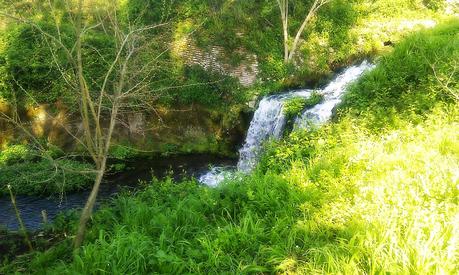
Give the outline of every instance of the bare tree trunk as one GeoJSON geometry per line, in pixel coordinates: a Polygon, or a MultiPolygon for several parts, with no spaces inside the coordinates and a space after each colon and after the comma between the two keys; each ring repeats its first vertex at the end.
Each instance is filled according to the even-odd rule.
{"type": "Polygon", "coordinates": [[[277,0],[279,8],[281,13],[281,18],[283,31],[284,57],[284,62],[286,63],[288,62],[289,52],[289,44],[288,23],[288,0],[277,0]]]}
{"type": "Polygon", "coordinates": [[[309,11],[300,28],[296,34],[295,38],[291,47],[290,52],[288,56],[287,62],[289,62],[292,60],[298,46],[299,41],[304,30],[307,25],[315,13],[317,9],[317,5],[319,4],[320,0],[315,0],[313,4],[313,5],[309,11]]]}
{"type": "MultiPolygon", "coordinates": [[[[115,99],[114,105],[110,117],[110,123],[105,142],[105,146],[102,148],[101,157],[100,165],[98,165],[98,170],[95,182],[89,197],[81,214],[77,234],[74,243],[74,247],[75,249],[79,248],[82,244],[85,236],[86,231],[87,223],[89,219],[92,214],[102,180],[106,170],[106,164],[111,142],[112,135],[115,127],[118,114],[118,99],[115,99]]],[[[101,138],[98,144],[102,147],[103,139],[101,138]]],[[[124,79],[124,76],[120,79],[124,79]]],[[[119,95],[119,92],[116,93],[119,95]]]]}
{"type": "MultiPolygon", "coordinates": [[[[148,50],[152,42],[145,41],[140,37],[141,33],[168,24],[164,23],[142,27],[128,26],[126,30],[120,26],[116,15],[117,1],[107,1],[100,11],[106,12],[107,17],[95,19],[84,15],[86,5],[93,1],[76,0],[68,2],[65,10],[75,16],[70,16],[69,20],[74,29],[76,40],[71,49],[62,43],[59,21],[55,16],[57,35],[49,33],[31,20],[13,15],[0,11],[0,15],[31,26],[38,30],[46,40],[54,57],[58,50],[63,50],[73,70],[68,72],[60,69],[59,59],[53,58],[62,76],[79,97],[80,103],[80,113],[83,129],[81,139],[68,130],[69,134],[84,147],[96,166],[96,170],[87,171],[96,175],[93,187],[80,216],[79,224],[73,246],[77,248],[82,245],[87,228],[87,223],[91,217],[105,172],[112,138],[118,115],[121,109],[130,107],[129,98],[144,99],[153,97],[147,84],[151,79],[151,72],[157,68],[152,62],[142,65],[135,63],[136,56],[142,56],[139,52],[148,50]],[[105,74],[101,89],[97,91],[91,90],[91,85],[88,85],[85,66],[90,66],[84,60],[83,50],[85,41],[84,37],[85,33],[98,27],[103,28],[105,32],[110,31],[116,41],[113,50],[115,57],[105,74]],[[110,120],[108,129],[102,128],[102,117],[108,117],[110,120]],[[113,85],[113,90],[109,88],[113,85]]],[[[17,110],[13,110],[13,119],[6,114],[0,114],[18,125],[22,126],[17,110]]],[[[54,15],[55,8],[51,1],[48,1],[49,8],[54,15]]],[[[21,127],[30,137],[35,138],[25,127],[21,127]]],[[[166,52],[166,49],[156,57],[154,61],[166,52]]],[[[46,148],[41,148],[43,152],[46,148]]]]}
{"type": "Polygon", "coordinates": [[[80,217],[78,229],[76,237],[74,243],[74,248],[78,248],[81,246],[85,236],[87,223],[92,213],[97,197],[102,180],[105,173],[106,165],[106,157],[104,157],[101,162],[101,165],[98,171],[93,187],[82,212],[80,217]]]}
{"type": "Polygon", "coordinates": [[[296,34],[292,46],[289,45],[288,20],[289,12],[289,0],[277,0],[281,15],[282,27],[283,31],[284,57],[284,63],[289,63],[293,58],[295,54],[297,49],[302,35],[307,25],[308,25],[312,18],[323,5],[327,4],[330,0],[314,0],[314,1],[308,13],[299,29],[296,34]]]}

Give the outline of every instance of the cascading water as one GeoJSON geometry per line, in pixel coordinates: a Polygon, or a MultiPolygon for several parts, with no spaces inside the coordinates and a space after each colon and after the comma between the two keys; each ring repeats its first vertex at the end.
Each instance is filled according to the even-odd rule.
{"type": "MultiPolygon", "coordinates": [[[[312,94],[312,90],[299,90],[278,95],[267,96],[261,100],[252,120],[250,124],[245,143],[239,152],[240,156],[237,166],[237,171],[246,173],[251,171],[256,165],[263,142],[270,138],[278,139],[282,136],[286,122],[286,118],[282,110],[285,101],[294,97],[308,97],[312,94]]],[[[198,181],[209,186],[216,186],[225,179],[234,176],[236,167],[213,167],[207,172],[199,177],[198,181]]]]}
{"type": "MultiPolygon", "coordinates": [[[[312,90],[297,90],[278,95],[268,96],[261,100],[252,120],[246,138],[245,143],[239,152],[240,154],[237,170],[245,173],[249,172],[256,166],[263,142],[271,138],[277,139],[282,136],[286,123],[286,118],[283,112],[284,103],[289,99],[293,97],[302,97],[306,98],[312,95],[312,90]]],[[[324,96],[322,102],[309,109],[305,110],[295,121],[295,129],[304,128],[308,127],[312,124],[322,124],[331,118],[333,110],[341,101],[342,96],[349,84],[358,79],[364,72],[373,68],[375,66],[365,61],[358,65],[349,67],[340,74],[329,84],[324,89],[317,91],[324,96]]],[[[220,182],[234,173],[230,172],[235,168],[229,168],[215,167],[198,179],[202,183],[211,186],[216,186],[220,182]]]]}
{"type": "Polygon", "coordinates": [[[302,115],[295,120],[295,128],[305,128],[312,124],[317,125],[321,124],[327,121],[332,117],[334,108],[341,102],[341,98],[349,85],[356,80],[366,71],[374,68],[374,65],[366,61],[357,66],[352,66],[348,68],[336,77],[334,81],[333,81],[322,90],[320,92],[324,97],[322,102],[309,109],[305,110],[302,115]]]}
{"type": "Polygon", "coordinates": [[[279,95],[275,95],[266,97],[260,101],[259,106],[255,113],[250,125],[244,145],[239,151],[240,155],[239,161],[237,167],[238,170],[244,172],[249,172],[256,164],[259,153],[263,142],[270,138],[278,139],[282,136],[286,122],[286,118],[283,111],[284,102],[289,99],[295,97],[309,97],[313,91],[310,90],[300,90],[279,95]]]}
{"type": "MultiPolygon", "coordinates": [[[[250,125],[245,143],[240,152],[240,158],[237,166],[237,170],[245,173],[250,171],[256,166],[263,143],[270,138],[278,139],[282,136],[287,121],[282,111],[285,101],[293,97],[310,97],[312,90],[297,90],[278,95],[269,96],[262,99],[250,125]]],[[[364,72],[374,66],[364,61],[361,65],[350,67],[340,74],[327,86],[319,91],[324,97],[322,102],[311,108],[304,111],[295,121],[295,129],[307,127],[311,124],[320,124],[326,122],[332,115],[333,108],[341,102],[341,97],[349,83],[355,80],[364,72]]],[[[41,227],[40,211],[45,208],[50,220],[62,210],[81,207],[87,197],[87,193],[78,193],[68,195],[62,205],[58,200],[21,196],[16,199],[27,229],[37,229],[41,227]]],[[[237,176],[235,166],[216,166],[200,176],[199,181],[210,186],[216,186],[225,179],[237,176]]],[[[19,226],[15,220],[12,207],[7,198],[0,198],[0,224],[10,229],[17,229],[19,226]]],[[[164,166],[158,163],[147,165],[135,173],[136,183],[139,178],[139,173],[145,172],[146,179],[151,177],[151,165],[157,168],[164,166]]],[[[118,191],[115,185],[104,185],[108,190],[101,190],[100,198],[107,198],[118,191]]],[[[203,169],[201,161],[189,161],[185,163],[190,163],[194,171],[203,169]]],[[[183,165],[175,158],[172,162],[183,170],[183,165]]],[[[206,165],[210,162],[214,163],[218,160],[209,160],[206,165]]],[[[164,169],[169,170],[169,162],[164,169]]],[[[135,167],[142,166],[136,163],[135,167]]],[[[126,183],[126,178],[121,181],[126,183]]]]}

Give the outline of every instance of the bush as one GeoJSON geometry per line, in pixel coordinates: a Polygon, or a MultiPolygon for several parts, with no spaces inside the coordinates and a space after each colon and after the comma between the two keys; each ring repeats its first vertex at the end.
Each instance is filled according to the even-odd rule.
{"type": "Polygon", "coordinates": [[[284,103],[283,108],[282,110],[284,115],[290,119],[300,114],[305,107],[307,99],[302,97],[294,97],[289,99],[284,103]]]}
{"type": "MultiPolygon", "coordinates": [[[[18,102],[23,103],[53,103],[60,98],[67,97],[72,97],[63,80],[59,71],[54,62],[53,56],[48,46],[47,42],[37,30],[26,24],[17,24],[7,28],[3,35],[4,47],[0,51],[0,59],[4,61],[0,63],[1,69],[5,74],[3,77],[3,84],[0,91],[0,95],[7,99],[12,100],[13,94],[18,102]]],[[[44,21],[36,22],[43,30],[52,33],[56,32],[50,23],[44,21]]],[[[67,67],[67,63],[62,52],[56,52],[55,56],[59,61],[60,65],[65,69],[67,67]]],[[[64,38],[63,43],[69,43],[68,29],[64,24],[61,29],[64,34],[64,38]]]]}
{"type": "Polygon", "coordinates": [[[25,194],[30,195],[45,195],[82,190],[93,183],[95,176],[91,174],[81,173],[93,169],[91,165],[70,160],[56,160],[54,163],[47,160],[42,160],[37,162],[22,162],[13,164],[6,166],[0,166],[0,195],[8,193],[7,186],[11,184],[14,194],[21,195],[25,194]]]}
{"type": "Polygon", "coordinates": [[[314,90],[308,98],[300,97],[294,97],[289,99],[284,103],[282,111],[286,118],[286,128],[284,133],[289,133],[293,128],[294,121],[297,116],[301,115],[303,110],[311,108],[319,103],[323,100],[323,95],[314,90]]]}
{"type": "MultiPolygon", "coordinates": [[[[68,71],[73,69],[64,51],[50,42],[48,37],[44,36],[38,29],[26,23],[8,25],[0,38],[3,43],[0,47],[0,71],[4,73],[0,79],[0,96],[12,101],[14,98],[21,107],[27,104],[51,104],[61,101],[72,110],[76,109],[78,100],[75,96],[74,89],[62,75],[72,75],[68,71]]],[[[99,30],[92,29],[85,32],[82,52],[87,83],[90,91],[100,89],[111,61],[115,59],[114,44],[114,39],[99,30]],[[101,58],[105,62],[100,62],[101,58]]],[[[67,14],[60,9],[61,22],[58,30],[55,26],[55,22],[48,21],[51,15],[41,15],[33,19],[39,28],[49,34],[57,37],[58,33],[62,43],[70,50],[76,41],[73,27],[68,21],[67,14]]]]}
{"type": "Polygon", "coordinates": [[[323,95],[319,93],[315,90],[310,96],[306,98],[302,97],[294,97],[288,100],[284,103],[283,110],[284,115],[285,115],[290,118],[294,117],[300,114],[304,109],[308,109],[320,103],[323,99],[323,95]]]}
{"type": "Polygon", "coordinates": [[[138,153],[136,150],[128,146],[119,145],[115,145],[111,147],[109,153],[110,157],[114,158],[118,160],[124,160],[135,157],[138,153]]]}

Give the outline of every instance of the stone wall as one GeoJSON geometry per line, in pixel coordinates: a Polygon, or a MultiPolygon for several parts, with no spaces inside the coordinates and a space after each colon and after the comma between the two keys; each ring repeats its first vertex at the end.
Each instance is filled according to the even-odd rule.
{"type": "MultiPolygon", "coordinates": [[[[113,135],[113,143],[132,147],[142,152],[159,153],[167,152],[188,153],[211,153],[227,155],[235,154],[237,148],[242,141],[247,124],[241,116],[232,121],[228,121],[226,115],[197,105],[185,108],[178,107],[174,110],[160,107],[150,112],[136,112],[126,113],[119,117],[117,125],[113,135]]],[[[26,110],[21,111],[20,115],[23,127],[35,137],[53,144],[67,151],[80,151],[81,149],[74,137],[82,138],[83,127],[78,115],[70,115],[66,109],[59,106],[41,105],[37,107],[30,107],[26,110]]],[[[0,149],[9,143],[23,143],[31,140],[20,128],[0,118],[0,149]]],[[[108,126],[108,120],[102,123],[104,128],[108,126]]]]}
{"type": "Polygon", "coordinates": [[[231,65],[223,61],[225,56],[224,49],[218,46],[212,46],[207,49],[202,49],[196,46],[193,40],[185,38],[175,44],[174,51],[176,56],[183,60],[184,63],[188,65],[199,65],[207,70],[218,72],[222,74],[231,76],[239,79],[240,83],[245,86],[249,86],[255,83],[259,71],[258,66],[257,56],[253,54],[249,54],[242,48],[238,50],[241,55],[245,57],[238,66],[231,65]]]}
{"type": "MultiPolygon", "coordinates": [[[[235,110],[231,113],[237,113],[240,118],[229,122],[228,114],[218,113],[203,107],[193,105],[186,107],[177,107],[173,110],[162,108],[153,111],[140,113],[133,112],[126,114],[118,120],[117,128],[114,134],[115,143],[126,144],[147,151],[163,152],[166,148],[174,148],[181,152],[200,152],[213,151],[217,153],[235,153],[237,146],[241,143],[248,124],[241,110],[235,110]]],[[[81,137],[83,128],[80,119],[69,115],[65,107],[58,104],[54,106],[43,105],[22,111],[22,119],[27,125],[29,131],[38,138],[42,138],[69,151],[78,150],[76,142],[72,135],[81,137]],[[54,115],[49,115],[51,109],[54,115]]],[[[217,72],[237,78],[243,86],[249,86],[255,83],[259,69],[256,55],[250,54],[239,48],[241,56],[245,57],[239,65],[235,66],[224,62],[224,51],[222,47],[214,46],[205,50],[197,47],[191,39],[183,39],[173,45],[174,55],[182,60],[185,65],[199,65],[208,70],[217,72]]],[[[27,138],[21,131],[12,125],[0,119],[0,148],[11,141],[24,143],[27,138]]],[[[5,112],[8,107],[6,103],[0,101],[0,111],[5,112]]]]}

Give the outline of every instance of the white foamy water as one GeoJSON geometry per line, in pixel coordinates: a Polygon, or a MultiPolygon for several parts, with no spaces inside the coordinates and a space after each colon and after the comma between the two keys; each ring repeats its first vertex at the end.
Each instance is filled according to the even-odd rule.
{"type": "Polygon", "coordinates": [[[225,179],[234,178],[235,173],[235,168],[233,167],[212,167],[209,171],[205,173],[198,178],[198,181],[207,185],[211,187],[215,187],[225,179]]]}
{"type": "MultiPolygon", "coordinates": [[[[269,139],[278,139],[282,137],[286,123],[286,118],[283,112],[283,107],[286,100],[295,97],[302,97],[307,98],[312,95],[312,90],[298,90],[288,92],[283,94],[268,96],[261,100],[252,120],[247,135],[244,145],[239,151],[240,157],[237,166],[237,170],[244,173],[250,172],[257,165],[262,148],[263,143],[269,139]]],[[[360,77],[365,72],[373,68],[375,66],[364,60],[360,65],[351,66],[341,73],[323,89],[315,90],[324,96],[322,102],[309,109],[305,110],[295,121],[294,129],[309,127],[311,124],[318,125],[322,124],[330,119],[333,113],[333,109],[341,102],[341,98],[349,85],[360,77]]],[[[215,167],[197,179],[202,183],[211,186],[216,186],[226,178],[231,177],[234,173],[227,168],[215,167]]]]}
{"type": "Polygon", "coordinates": [[[309,109],[305,110],[301,116],[297,117],[295,124],[295,128],[303,128],[307,127],[311,124],[318,125],[323,124],[331,118],[333,114],[333,110],[341,101],[342,96],[345,92],[347,87],[361,76],[365,72],[373,68],[375,66],[365,61],[359,65],[353,66],[348,68],[336,77],[334,81],[333,81],[322,90],[318,92],[324,96],[324,98],[322,102],[309,109]]]}
{"type": "Polygon", "coordinates": [[[283,111],[283,106],[286,101],[287,100],[294,97],[308,97],[312,94],[312,90],[299,90],[278,95],[269,96],[264,98],[260,101],[259,105],[250,124],[245,143],[239,152],[240,156],[237,167],[239,171],[248,172],[253,169],[256,165],[261,148],[263,142],[270,138],[278,139],[282,136],[286,122],[286,118],[283,111]]]}

